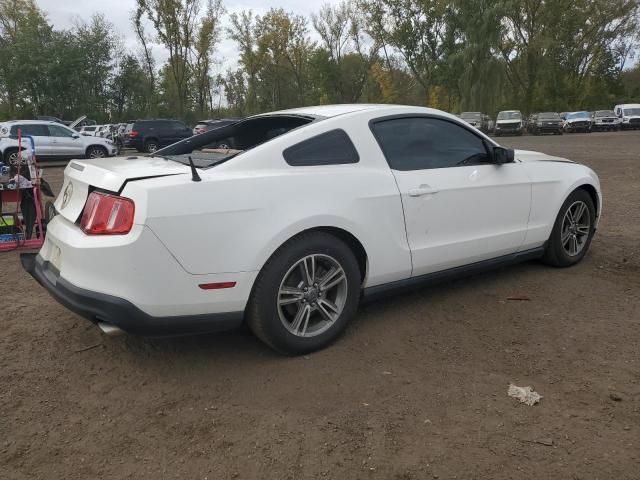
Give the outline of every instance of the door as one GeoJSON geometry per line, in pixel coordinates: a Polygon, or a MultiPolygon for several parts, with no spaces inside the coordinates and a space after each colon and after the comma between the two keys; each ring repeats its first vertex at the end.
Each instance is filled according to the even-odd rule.
{"type": "Polygon", "coordinates": [[[410,117],[378,121],[372,125],[372,129],[381,146],[394,175],[402,197],[408,242],[411,250],[414,276],[435,272],[515,253],[523,243],[526,233],[531,201],[531,182],[522,163],[491,164],[490,143],[469,129],[447,119],[432,117],[410,117]]]}
{"type": "Polygon", "coordinates": [[[77,133],[66,127],[57,125],[48,125],[52,155],[61,158],[78,158],[84,156],[85,152],[84,144],[77,133]]]}
{"type": "Polygon", "coordinates": [[[182,140],[193,135],[192,130],[183,123],[176,121],[171,121],[168,126],[169,133],[168,144],[172,144],[182,140]]]}
{"type": "MultiPolygon", "coordinates": [[[[52,156],[49,132],[46,124],[28,123],[24,124],[14,125],[11,129],[11,135],[17,138],[18,130],[20,130],[23,137],[29,137],[33,138],[35,148],[37,157],[48,157],[52,156]]],[[[23,139],[23,143],[28,147],[31,142],[27,139],[23,139]]]]}

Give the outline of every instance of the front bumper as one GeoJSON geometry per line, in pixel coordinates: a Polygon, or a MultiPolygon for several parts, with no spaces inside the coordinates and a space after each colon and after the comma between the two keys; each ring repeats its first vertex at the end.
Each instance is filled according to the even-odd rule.
{"type": "Polygon", "coordinates": [[[553,133],[562,131],[562,126],[558,124],[553,124],[555,125],[540,125],[536,126],[536,129],[541,132],[546,133],[553,133]]]}
{"type": "Polygon", "coordinates": [[[24,269],[29,273],[60,303],[77,314],[94,322],[102,321],[116,326],[128,333],[143,335],[178,335],[216,332],[238,328],[243,322],[243,312],[231,312],[160,317],[149,315],[125,299],[77,287],[61,277],[58,271],[50,262],[46,261],[37,253],[21,254],[21,261],[24,269]]]}

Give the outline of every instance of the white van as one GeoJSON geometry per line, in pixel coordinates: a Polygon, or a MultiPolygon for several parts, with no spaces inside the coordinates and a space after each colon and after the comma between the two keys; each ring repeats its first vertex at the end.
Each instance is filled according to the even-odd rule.
{"type": "Polygon", "coordinates": [[[616,105],[614,109],[615,114],[620,118],[619,126],[623,129],[640,129],[640,104],[622,104],[620,105],[616,105]]]}

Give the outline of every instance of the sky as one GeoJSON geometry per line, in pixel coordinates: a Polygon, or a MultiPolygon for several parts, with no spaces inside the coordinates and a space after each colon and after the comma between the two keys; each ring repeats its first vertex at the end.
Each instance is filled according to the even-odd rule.
{"type": "MultiPolygon", "coordinates": [[[[130,23],[131,14],[135,7],[136,0],[35,0],[39,7],[45,12],[50,23],[57,29],[66,29],[71,27],[76,23],[89,20],[94,13],[102,13],[114,26],[118,35],[122,38],[127,49],[134,52],[138,51],[139,45],[130,23]]],[[[340,0],[273,0],[273,3],[257,0],[243,0],[239,2],[233,2],[229,0],[222,0],[227,12],[223,23],[226,27],[229,13],[250,10],[257,14],[262,14],[272,7],[280,7],[298,14],[306,15],[309,19],[312,12],[317,12],[324,3],[337,4],[340,0]]],[[[224,34],[215,56],[220,63],[217,69],[221,74],[227,68],[236,66],[237,60],[237,49],[233,41],[226,39],[224,34]]],[[[154,44],[152,50],[159,66],[167,59],[167,54],[161,45],[154,44]]],[[[154,35],[152,27],[148,25],[147,30],[148,34],[154,35]]],[[[312,38],[316,39],[314,35],[310,34],[312,38]]],[[[201,4],[207,3],[203,0],[201,4]]]]}

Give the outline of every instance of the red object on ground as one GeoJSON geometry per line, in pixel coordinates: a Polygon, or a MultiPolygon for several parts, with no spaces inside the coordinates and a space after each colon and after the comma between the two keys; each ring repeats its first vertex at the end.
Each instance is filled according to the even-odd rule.
{"type": "MultiPolygon", "coordinates": [[[[22,167],[21,162],[22,140],[21,130],[18,130],[18,150],[20,159],[17,174],[20,175],[23,168],[28,169],[33,166],[31,180],[33,184],[33,195],[36,214],[33,233],[37,238],[25,239],[24,224],[14,226],[20,230],[16,234],[14,240],[0,242],[0,252],[21,249],[40,249],[44,243],[43,218],[43,211],[42,194],[40,188],[40,182],[41,174],[37,164],[36,158],[35,145],[32,138],[28,137],[31,143],[31,159],[27,161],[27,165],[22,167]]],[[[0,194],[2,204],[15,204],[16,209],[16,213],[20,212],[20,202],[21,196],[18,188],[11,190],[3,189],[0,194]]],[[[19,186],[19,179],[16,185],[19,186]]]]}

